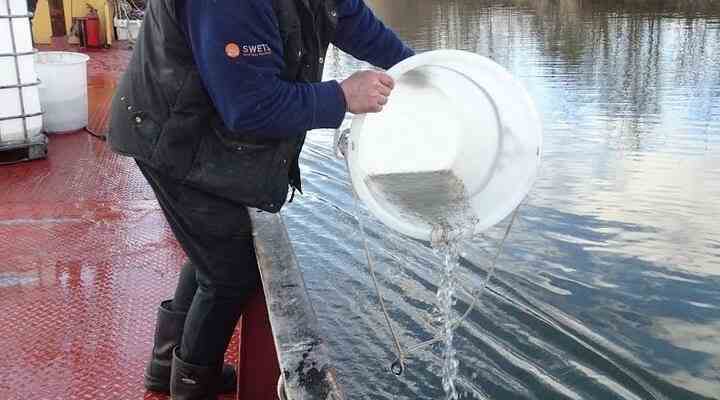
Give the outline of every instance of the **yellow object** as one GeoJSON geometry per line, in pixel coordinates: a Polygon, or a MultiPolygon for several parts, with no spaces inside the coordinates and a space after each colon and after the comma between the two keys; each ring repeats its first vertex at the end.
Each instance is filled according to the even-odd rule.
{"type": "Polygon", "coordinates": [[[50,44],[52,33],[49,13],[48,0],[39,0],[37,3],[35,14],[32,20],[32,27],[34,42],[40,44],[50,44]]]}
{"type": "MultiPolygon", "coordinates": [[[[101,41],[105,44],[112,44],[113,38],[113,18],[112,9],[108,0],[63,0],[63,4],[66,29],[69,34],[73,17],[85,17],[88,13],[88,4],[97,10],[100,23],[101,41]]],[[[38,0],[36,11],[33,21],[33,32],[35,43],[42,44],[51,44],[52,31],[48,0],[38,0]]]]}
{"type": "Polygon", "coordinates": [[[113,43],[113,21],[114,17],[111,11],[110,5],[108,1],[104,2],[103,10],[105,17],[104,21],[105,21],[104,25],[105,31],[105,43],[109,45],[113,43]]]}

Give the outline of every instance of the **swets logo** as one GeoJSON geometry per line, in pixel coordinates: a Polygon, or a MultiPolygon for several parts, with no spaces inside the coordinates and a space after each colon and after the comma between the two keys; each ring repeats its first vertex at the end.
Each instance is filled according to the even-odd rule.
{"type": "Polygon", "coordinates": [[[237,58],[241,56],[246,57],[251,57],[268,56],[273,53],[269,46],[265,43],[255,44],[245,44],[241,46],[236,43],[231,42],[225,45],[225,55],[231,58],[237,58]]]}
{"type": "Polygon", "coordinates": [[[226,55],[230,58],[236,58],[242,56],[246,57],[250,57],[267,56],[272,54],[271,47],[267,44],[239,45],[235,43],[229,42],[225,47],[225,51],[226,55]]]}
{"type": "Polygon", "coordinates": [[[268,44],[258,44],[254,45],[241,45],[241,54],[244,56],[264,56],[271,55],[272,53],[271,49],[268,44]]]}

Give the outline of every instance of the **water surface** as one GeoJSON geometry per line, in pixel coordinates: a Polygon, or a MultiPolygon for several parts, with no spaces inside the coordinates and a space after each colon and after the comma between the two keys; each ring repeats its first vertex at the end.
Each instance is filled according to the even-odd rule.
{"type": "MultiPolygon", "coordinates": [[[[418,51],[453,47],[488,56],[507,68],[527,86],[544,120],[544,155],[541,174],[513,228],[496,273],[477,310],[456,330],[454,341],[459,361],[458,391],[462,399],[720,399],[720,3],[708,1],[669,1],[487,0],[371,0],[374,10],[418,51]]],[[[317,311],[339,369],[339,378],[350,399],[442,399],[441,347],[423,350],[410,360],[406,374],[398,378],[389,372],[393,347],[368,276],[344,163],[333,158],[331,132],[312,132],[302,158],[306,194],[285,209],[285,217],[317,311]]],[[[440,328],[435,295],[442,274],[441,261],[428,246],[390,231],[361,210],[391,315],[406,347],[428,339],[440,328]]],[[[507,220],[462,248],[460,282],[469,291],[480,285],[507,220]]],[[[327,56],[326,78],[343,78],[366,65],[334,50],[327,56]]],[[[471,299],[462,292],[455,311],[462,312],[471,299]]]]}

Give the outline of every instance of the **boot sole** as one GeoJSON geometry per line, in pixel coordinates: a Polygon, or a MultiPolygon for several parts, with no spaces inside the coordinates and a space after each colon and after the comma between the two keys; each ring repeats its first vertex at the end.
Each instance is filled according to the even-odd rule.
{"type": "Polygon", "coordinates": [[[148,390],[165,394],[170,394],[170,388],[169,381],[167,382],[162,381],[147,375],[144,375],[144,387],[148,390]]]}
{"type": "MultiPolygon", "coordinates": [[[[144,385],[147,390],[164,394],[169,395],[170,393],[170,387],[169,382],[165,382],[144,374],[144,385]]],[[[231,387],[221,387],[218,393],[223,394],[228,394],[235,393],[237,389],[234,385],[231,387]]]]}

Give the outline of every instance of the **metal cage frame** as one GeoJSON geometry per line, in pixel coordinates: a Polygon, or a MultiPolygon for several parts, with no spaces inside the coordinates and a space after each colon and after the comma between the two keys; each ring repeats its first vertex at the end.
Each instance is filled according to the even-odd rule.
{"type": "Polygon", "coordinates": [[[0,157],[0,164],[12,163],[46,157],[47,153],[47,137],[43,134],[39,135],[39,140],[32,140],[29,136],[27,123],[27,119],[32,117],[41,116],[44,112],[30,113],[26,113],[23,88],[28,87],[39,86],[41,82],[37,77],[35,82],[27,83],[22,83],[20,74],[19,57],[31,55],[37,53],[37,49],[24,52],[18,52],[17,45],[15,38],[15,28],[13,24],[13,19],[27,19],[32,18],[34,14],[30,12],[23,14],[13,14],[10,5],[10,1],[6,1],[7,15],[0,15],[0,20],[6,19],[9,20],[9,27],[12,49],[12,53],[0,53],[0,58],[13,58],[17,84],[12,85],[0,86],[0,90],[17,88],[19,96],[21,113],[18,115],[0,118],[0,122],[10,120],[21,119],[23,127],[23,141],[2,141],[2,137],[0,134],[0,152],[6,152],[13,151],[10,159],[4,160],[9,157],[0,157]]]}

